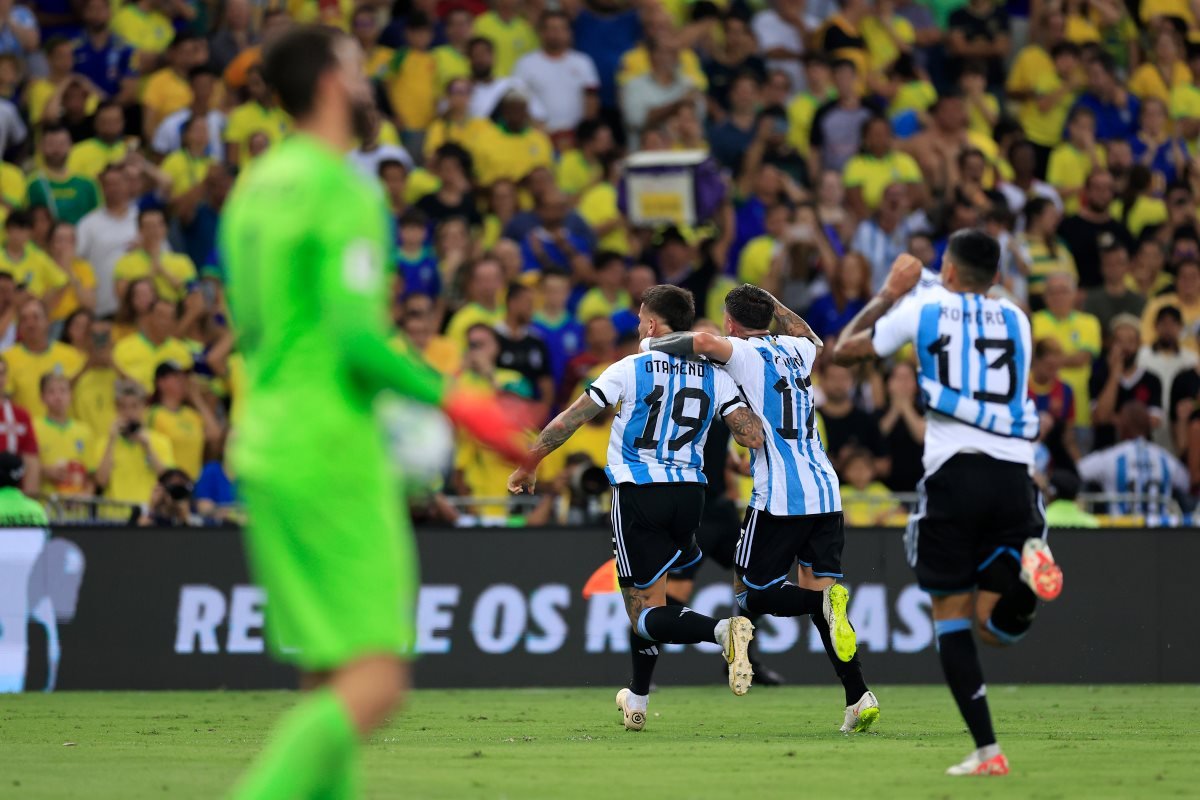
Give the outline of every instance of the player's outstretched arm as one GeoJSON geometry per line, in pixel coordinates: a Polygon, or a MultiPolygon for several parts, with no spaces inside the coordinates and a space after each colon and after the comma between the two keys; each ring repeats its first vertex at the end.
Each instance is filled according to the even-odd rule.
{"type": "Polygon", "coordinates": [[[873,329],[877,321],[890,311],[896,303],[915,287],[921,276],[922,264],[918,259],[904,252],[893,262],[889,275],[879,293],[867,303],[842,332],[834,349],[833,359],[835,363],[845,366],[850,366],[861,361],[873,359],[877,356],[873,342],[873,329]]]}
{"type": "Polygon", "coordinates": [[[578,398],[571,406],[562,412],[542,430],[529,452],[528,456],[523,465],[513,472],[508,479],[508,490],[515,494],[527,493],[532,494],[536,479],[536,467],[544,458],[563,444],[584,424],[599,414],[605,408],[585,393],[578,398]]]}
{"type": "Polygon", "coordinates": [[[724,337],[702,332],[678,332],[648,339],[645,344],[648,349],[682,357],[703,356],[718,363],[725,364],[733,357],[733,345],[724,337]]]}

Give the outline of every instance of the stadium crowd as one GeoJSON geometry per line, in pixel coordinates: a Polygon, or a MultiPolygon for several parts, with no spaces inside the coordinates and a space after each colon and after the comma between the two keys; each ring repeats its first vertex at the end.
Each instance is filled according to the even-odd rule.
{"type": "MultiPolygon", "coordinates": [[[[233,469],[224,460],[225,441],[236,432],[241,364],[225,305],[216,235],[224,203],[242,175],[290,129],[259,74],[262,50],[294,21],[319,21],[347,30],[361,43],[378,100],[351,160],[381,187],[394,222],[396,346],[414,349],[453,380],[526,398],[544,419],[614,360],[635,350],[641,292],[660,281],[689,288],[705,325],[721,325],[724,293],[742,281],[765,287],[803,314],[828,344],[880,286],[894,257],[910,251],[936,271],[947,235],[966,227],[982,227],[1004,245],[998,291],[1030,312],[1036,344],[1030,384],[1042,416],[1040,478],[1071,498],[1081,484],[1154,496],[1139,506],[1114,502],[1112,513],[1147,513],[1169,493],[1186,499],[1200,484],[1200,164],[1200,23],[1188,0],[926,0],[698,0],[396,0],[136,0],[45,0],[31,6],[0,0],[0,218],[0,335],[4,448],[26,457],[28,493],[129,502],[142,523],[238,519],[233,469]],[[622,157],[633,152],[705,151],[721,169],[728,190],[717,212],[698,224],[636,225],[621,201],[622,157]],[[1134,479],[1132,466],[1154,462],[1154,479],[1134,479]]],[[[850,524],[891,523],[904,518],[894,493],[913,492],[919,479],[924,412],[912,360],[853,371],[825,362],[815,372],[823,442],[840,470],[850,524]]],[[[608,420],[603,414],[544,465],[533,522],[579,511],[597,487],[588,467],[605,462],[608,420]]],[[[471,444],[459,445],[451,478],[422,514],[506,519],[508,504],[450,505],[446,496],[502,499],[509,466],[471,444]]],[[[746,492],[733,454],[728,492],[746,492]]]]}

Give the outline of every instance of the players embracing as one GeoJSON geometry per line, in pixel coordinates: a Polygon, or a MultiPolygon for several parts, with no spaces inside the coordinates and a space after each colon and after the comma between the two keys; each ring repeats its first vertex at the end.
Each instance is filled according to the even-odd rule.
{"type": "MultiPolygon", "coordinates": [[[[703,448],[714,417],[721,415],[740,444],[755,449],[763,440],[761,426],[728,376],[710,364],[658,352],[633,353],[608,367],[570,407],[544,427],[531,450],[529,464],[510,475],[508,486],[515,494],[534,490],[536,464],[568,440],[579,427],[608,407],[620,407],[612,423],[606,472],[613,487],[612,514],[613,546],[619,582],[633,630],[630,637],[633,678],[616,698],[626,729],[641,730],[645,725],[651,679],[659,653],[658,643],[692,644],[710,641],[721,646],[728,665],[729,686],[736,696],[749,691],[753,673],[746,653],[754,628],[746,617],[736,616],[718,621],[682,605],[668,604],[666,589],[669,573],[697,563],[702,556],[695,539],[704,506],[703,448]]],[[[639,313],[639,335],[652,338],[691,328],[696,312],[691,292],[665,284],[646,290],[639,313]]]]}

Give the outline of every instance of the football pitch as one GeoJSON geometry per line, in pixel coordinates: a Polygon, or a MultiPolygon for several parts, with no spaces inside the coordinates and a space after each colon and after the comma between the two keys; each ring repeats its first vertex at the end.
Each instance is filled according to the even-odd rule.
{"type": "MultiPolygon", "coordinates": [[[[668,798],[800,797],[945,798],[1090,798],[1195,797],[1200,793],[1200,686],[991,686],[988,690],[999,736],[1014,770],[1007,778],[945,778],[940,773],[972,748],[946,688],[875,686],[883,711],[875,733],[847,737],[837,732],[843,708],[840,687],[757,688],[737,699],[723,687],[662,689],[652,696],[648,726],[643,733],[625,733],[612,700],[616,689],[416,691],[406,712],[374,735],[364,748],[367,796],[374,798],[618,798],[641,795],[668,798]]],[[[0,699],[0,798],[38,798],[218,798],[261,745],[275,718],[297,700],[291,692],[79,693],[9,695],[0,699]]]]}

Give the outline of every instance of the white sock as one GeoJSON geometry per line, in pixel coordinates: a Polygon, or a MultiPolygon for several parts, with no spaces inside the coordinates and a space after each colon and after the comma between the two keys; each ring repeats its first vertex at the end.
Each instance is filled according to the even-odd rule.
{"type": "Polygon", "coordinates": [[[715,642],[722,646],[724,649],[726,642],[730,623],[730,619],[723,619],[718,621],[714,629],[715,642]]]}
{"type": "Polygon", "coordinates": [[[645,712],[648,707],[648,695],[640,695],[636,694],[631,691],[627,697],[627,705],[630,710],[642,711],[645,712]]]}
{"type": "Polygon", "coordinates": [[[976,754],[980,761],[986,761],[1002,753],[999,744],[994,744],[977,749],[976,754]]]}

